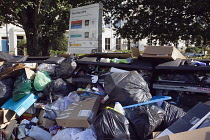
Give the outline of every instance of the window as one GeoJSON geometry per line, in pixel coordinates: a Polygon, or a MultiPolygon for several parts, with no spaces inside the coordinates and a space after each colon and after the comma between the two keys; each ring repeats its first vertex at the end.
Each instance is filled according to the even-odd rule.
{"type": "Polygon", "coordinates": [[[116,40],[116,50],[121,50],[121,40],[122,39],[118,38],[116,40]]]}
{"type": "Polygon", "coordinates": [[[104,24],[105,24],[105,28],[111,28],[111,23],[110,19],[105,19],[104,24]]]}
{"type": "Polygon", "coordinates": [[[8,39],[8,37],[2,37],[2,39],[8,39]]]}
{"type": "Polygon", "coordinates": [[[21,40],[25,38],[22,36],[17,36],[18,41],[20,39],[21,40]]]}
{"type": "Polygon", "coordinates": [[[105,50],[110,50],[110,38],[105,38],[105,50]]]}

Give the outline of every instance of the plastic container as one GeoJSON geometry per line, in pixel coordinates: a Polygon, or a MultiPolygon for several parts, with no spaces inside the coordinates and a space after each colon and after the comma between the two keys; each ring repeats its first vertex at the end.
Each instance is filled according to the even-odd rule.
{"type": "Polygon", "coordinates": [[[192,59],[191,64],[191,65],[200,66],[206,66],[206,63],[198,61],[193,61],[192,59]]]}
{"type": "Polygon", "coordinates": [[[115,102],[115,104],[114,109],[120,113],[124,115],[125,115],[125,112],[122,106],[119,102],[115,102]]]}

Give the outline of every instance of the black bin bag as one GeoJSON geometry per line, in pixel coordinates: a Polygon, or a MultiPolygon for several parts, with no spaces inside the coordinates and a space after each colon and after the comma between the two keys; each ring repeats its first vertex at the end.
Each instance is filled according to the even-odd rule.
{"type": "Polygon", "coordinates": [[[130,139],[129,126],[129,122],[125,116],[117,112],[112,109],[108,109],[104,110],[98,114],[94,122],[93,121],[93,125],[97,138],[97,140],[117,140],[125,140],[130,139]]]}
{"type": "Polygon", "coordinates": [[[55,80],[53,80],[49,83],[48,83],[44,89],[44,95],[47,99],[47,100],[51,102],[56,100],[60,97],[62,97],[66,96],[71,92],[76,90],[75,86],[64,81],[63,79],[59,78],[55,80]]]}
{"type": "Polygon", "coordinates": [[[129,119],[133,126],[138,136],[138,140],[144,140],[150,136],[155,129],[159,127],[163,119],[165,113],[163,109],[157,105],[155,104],[149,104],[151,105],[139,106],[134,108],[126,109],[126,115],[128,119],[129,119]]]}
{"type": "Polygon", "coordinates": [[[177,120],[186,114],[186,112],[182,111],[184,110],[174,105],[164,101],[161,106],[165,112],[165,114],[162,124],[163,129],[167,128],[171,125],[177,120]]]}
{"type": "Polygon", "coordinates": [[[5,78],[4,78],[0,80],[0,106],[2,106],[6,101],[12,97],[12,91],[13,93],[15,79],[12,77],[7,77],[5,78]]]}
{"type": "Polygon", "coordinates": [[[70,57],[69,57],[62,61],[60,65],[59,66],[55,68],[55,74],[57,78],[61,78],[66,79],[72,76],[75,69],[77,65],[73,57],[74,56],[70,57]]]}
{"type": "Polygon", "coordinates": [[[104,86],[105,92],[109,95],[109,99],[108,102],[119,102],[124,106],[140,103],[148,101],[151,99],[151,95],[149,90],[148,85],[142,76],[136,71],[129,71],[131,72],[117,73],[111,73],[111,74],[106,76],[104,82],[104,86]]]}

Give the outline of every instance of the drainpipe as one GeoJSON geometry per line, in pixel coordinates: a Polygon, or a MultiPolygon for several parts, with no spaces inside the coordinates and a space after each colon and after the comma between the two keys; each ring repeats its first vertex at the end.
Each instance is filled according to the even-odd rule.
{"type": "Polygon", "coordinates": [[[9,42],[8,29],[8,24],[6,24],[6,31],[7,43],[6,42],[7,53],[9,53],[9,42]]]}

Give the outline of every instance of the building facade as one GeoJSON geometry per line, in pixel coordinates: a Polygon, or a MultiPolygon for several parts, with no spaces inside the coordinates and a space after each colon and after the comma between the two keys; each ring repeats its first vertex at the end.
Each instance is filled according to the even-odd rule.
{"type": "Polygon", "coordinates": [[[25,33],[23,29],[19,27],[15,26],[11,24],[3,24],[3,25],[0,29],[0,51],[2,51],[7,52],[11,54],[18,55],[18,50],[17,45],[18,41],[26,39],[25,33]]]}
{"type": "MultiPolygon", "coordinates": [[[[115,35],[115,32],[111,24],[104,24],[103,22],[102,37],[102,50],[103,52],[107,52],[119,50],[130,50],[130,47],[135,47],[139,48],[140,51],[143,51],[145,46],[147,45],[147,40],[145,39],[142,40],[137,42],[130,42],[130,46],[128,40],[120,38],[120,37],[115,35]]],[[[21,28],[11,24],[4,24],[0,29],[0,51],[8,52],[8,53],[16,55],[21,55],[19,52],[20,47],[19,49],[17,46],[18,41],[25,40],[26,38],[24,30],[21,28]]],[[[185,47],[184,43],[180,42],[178,46],[178,49],[185,47]]],[[[69,34],[69,31],[67,30],[65,34],[68,38],[69,34]]],[[[122,26],[121,23],[117,23],[120,24],[117,26],[122,26]]]]}

